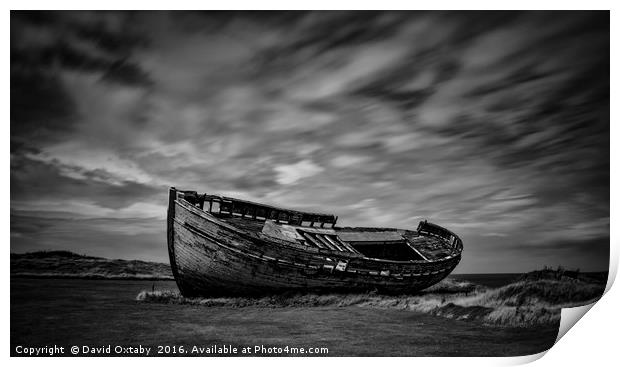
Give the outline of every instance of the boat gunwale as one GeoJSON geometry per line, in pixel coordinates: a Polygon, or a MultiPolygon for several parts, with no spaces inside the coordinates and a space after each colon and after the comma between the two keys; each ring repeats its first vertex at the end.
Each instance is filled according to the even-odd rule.
{"type": "MultiPolygon", "coordinates": [[[[451,247],[452,251],[449,255],[438,259],[426,260],[394,260],[374,258],[352,253],[342,252],[326,249],[319,249],[294,242],[272,237],[268,239],[260,237],[248,231],[236,227],[221,220],[212,214],[201,209],[193,205],[183,198],[176,198],[173,202],[178,204],[184,209],[227,230],[235,233],[252,241],[260,241],[271,242],[279,245],[286,246],[290,249],[307,253],[312,252],[322,255],[343,257],[349,259],[354,259],[387,264],[398,264],[396,265],[415,264],[422,265],[439,264],[443,262],[447,262],[461,255],[462,251],[462,244],[459,249],[451,247]]],[[[443,227],[434,225],[444,229],[454,235],[459,242],[461,242],[459,237],[443,227]]],[[[175,221],[180,222],[174,218],[175,221]]]]}

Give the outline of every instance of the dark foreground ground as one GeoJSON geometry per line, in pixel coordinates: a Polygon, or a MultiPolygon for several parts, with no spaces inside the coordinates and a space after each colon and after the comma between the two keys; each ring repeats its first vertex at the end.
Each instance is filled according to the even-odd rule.
{"type": "Polygon", "coordinates": [[[264,308],[254,306],[241,308],[149,303],[136,302],[135,297],[142,290],[161,289],[177,289],[173,281],[160,281],[53,279],[35,279],[11,278],[11,355],[16,356],[25,347],[63,346],[66,355],[70,355],[69,347],[78,345],[82,356],[85,345],[89,348],[110,346],[113,355],[115,346],[151,347],[149,355],[173,354],[182,345],[186,355],[211,356],[214,348],[229,345],[239,348],[236,355],[288,355],[283,348],[282,353],[254,352],[256,346],[289,348],[289,356],[292,348],[328,348],[328,353],[312,354],[326,356],[512,356],[533,354],[551,348],[557,335],[558,325],[532,328],[513,328],[489,326],[477,321],[462,321],[403,310],[384,310],[356,307],[332,307],[264,308]],[[241,354],[242,347],[251,347],[252,354],[241,354]],[[204,349],[191,354],[193,345],[204,349]]]}

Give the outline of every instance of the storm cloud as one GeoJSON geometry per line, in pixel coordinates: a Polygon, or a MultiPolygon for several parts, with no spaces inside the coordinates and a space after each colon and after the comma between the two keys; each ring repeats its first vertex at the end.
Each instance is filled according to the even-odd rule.
{"type": "Polygon", "coordinates": [[[168,186],[220,194],[294,208],[338,214],[342,225],[414,228],[423,218],[454,230],[465,240],[464,259],[456,272],[518,272],[555,264],[589,270],[607,270],[609,242],[609,12],[39,12],[11,12],[11,252],[63,249],[109,257],[167,261],[164,220],[168,186]]]}

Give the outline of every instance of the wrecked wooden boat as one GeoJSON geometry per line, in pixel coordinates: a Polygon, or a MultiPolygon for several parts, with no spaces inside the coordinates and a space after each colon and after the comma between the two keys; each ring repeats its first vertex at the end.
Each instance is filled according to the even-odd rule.
{"type": "Polygon", "coordinates": [[[388,228],[336,227],[337,217],[333,215],[297,211],[231,198],[170,188],[167,225],[168,249],[172,271],[179,289],[184,296],[259,295],[291,291],[310,292],[339,292],[376,291],[390,293],[413,293],[437,283],[449,274],[459,263],[463,247],[461,239],[451,231],[426,221],[420,222],[416,230],[388,228]]]}

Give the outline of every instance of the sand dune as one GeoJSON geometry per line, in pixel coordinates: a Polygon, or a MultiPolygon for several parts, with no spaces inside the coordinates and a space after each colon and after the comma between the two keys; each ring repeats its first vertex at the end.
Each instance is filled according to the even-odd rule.
{"type": "Polygon", "coordinates": [[[21,254],[11,254],[11,276],[55,278],[107,279],[130,279],[153,280],[169,280],[173,279],[169,265],[161,263],[133,260],[110,259],[81,255],[66,251],[46,251],[21,254]]]}

